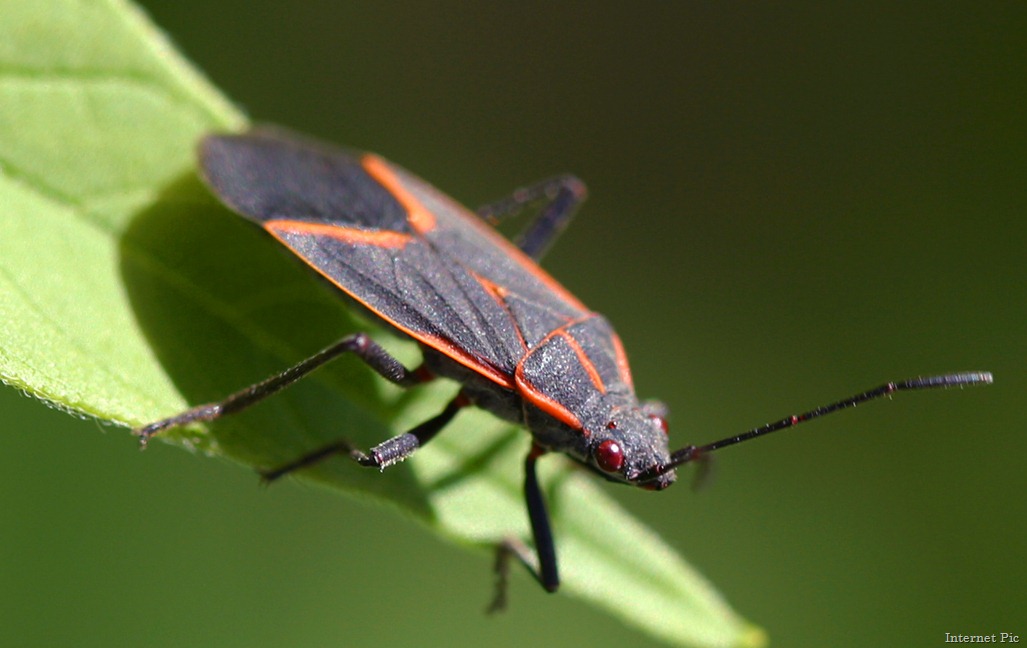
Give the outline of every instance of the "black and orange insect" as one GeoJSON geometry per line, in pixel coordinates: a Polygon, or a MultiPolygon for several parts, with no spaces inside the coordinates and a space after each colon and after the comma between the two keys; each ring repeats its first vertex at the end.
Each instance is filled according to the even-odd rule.
{"type": "MultiPolygon", "coordinates": [[[[517,540],[500,546],[501,566],[510,555],[517,557],[549,592],[560,585],[551,527],[535,469],[537,459],[550,452],[561,452],[611,481],[662,491],[675,481],[675,469],[719,449],[899,391],[992,382],[990,373],[970,372],[892,382],[832,404],[702,446],[669,451],[666,407],[655,401],[638,401],[622,343],[605,318],[587,307],[536,264],[587,194],[578,178],[563,175],[522,189],[506,199],[473,213],[407,171],[374,155],[344,150],[279,129],[263,128],[236,135],[212,135],[203,140],[198,151],[202,177],[216,196],[230,208],[264,228],[351,300],[399,333],[420,343],[424,363],[413,369],[404,366],[364,333],[351,335],[281,373],[213,403],[203,405],[135,430],[143,443],[163,429],[199,421],[211,421],[259,402],[342,354],[353,353],[390,382],[409,387],[442,376],[463,385],[457,396],[435,417],[364,452],[342,440],[262,474],[270,480],[340,453],[364,466],[382,469],[406,458],[432,439],[464,406],[475,405],[529,429],[534,441],[525,461],[524,492],[534,540],[534,552],[517,540]],[[514,243],[503,238],[489,225],[531,203],[545,204],[514,243]]],[[[502,606],[502,584],[495,605],[502,606]]]]}

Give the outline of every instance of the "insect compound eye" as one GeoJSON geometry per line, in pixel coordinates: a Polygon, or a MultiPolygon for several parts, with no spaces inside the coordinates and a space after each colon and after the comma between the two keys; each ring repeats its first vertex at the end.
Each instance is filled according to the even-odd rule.
{"type": "Polygon", "coordinates": [[[669,426],[667,420],[662,416],[655,414],[649,414],[649,418],[656,427],[663,432],[664,435],[669,435],[669,426]]]}
{"type": "Polygon", "coordinates": [[[620,445],[612,439],[608,439],[599,444],[594,453],[595,461],[599,468],[606,472],[616,472],[623,466],[624,460],[624,454],[620,445]]]}

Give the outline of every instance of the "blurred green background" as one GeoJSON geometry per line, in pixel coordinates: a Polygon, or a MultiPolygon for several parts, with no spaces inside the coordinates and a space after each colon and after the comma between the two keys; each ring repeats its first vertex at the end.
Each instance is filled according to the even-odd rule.
{"type": "MultiPolygon", "coordinates": [[[[670,3],[441,3],[152,0],[142,3],[192,60],[252,116],[381,153],[473,206],[535,179],[570,170],[589,182],[592,197],[545,263],[568,287],[614,322],[627,346],[641,396],[663,398],[672,407],[672,436],[679,444],[711,440],[888,380],[950,370],[991,369],[997,382],[990,388],[905,395],[721,454],[711,486],[697,495],[684,486],[659,494],[609,488],[711,579],[742,614],[765,628],[775,646],[936,646],[949,633],[1015,633],[1027,639],[1027,513],[1024,422],[1027,234],[1026,7],[1021,3],[804,3],[783,7],[670,3]]],[[[576,601],[543,594],[525,578],[514,579],[511,611],[496,619],[479,613],[490,595],[489,557],[459,550],[390,512],[294,483],[261,490],[251,472],[160,445],[141,456],[126,432],[67,417],[5,388],[0,394],[6,429],[0,468],[0,644],[89,646],[620,645],[651,641],[576,601]]]]}

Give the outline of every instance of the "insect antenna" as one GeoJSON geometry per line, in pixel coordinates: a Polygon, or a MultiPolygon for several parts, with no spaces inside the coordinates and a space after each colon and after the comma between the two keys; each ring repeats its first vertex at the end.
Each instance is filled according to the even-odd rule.
{"type": "Polygon", "coordinates": [[[668,463],[653,469],[641,481],[657,477],[681,465],[698,459],[714,451],[806,422],[842,410],[901,391],[907,391],[940,388],[959,387],[976,384],[990,384],[993,380],[991,372],[967,372],[915,378],[899,382],[890,382],[873,389],[809,411],[802,414],[793,415],[734,436],[729,437],[701,446],[690,445],[673,452],[668,463]]]}

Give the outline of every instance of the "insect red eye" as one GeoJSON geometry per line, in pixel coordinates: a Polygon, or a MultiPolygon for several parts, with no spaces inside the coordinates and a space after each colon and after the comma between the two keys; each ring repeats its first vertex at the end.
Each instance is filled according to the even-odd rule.
{"type": "Polygon", "coordinates": [[[624,462],[624,456],[622,448],[616,441],[607,439],[600,444],[595,451],[595,459],[598,467],[607,472],[616,472],[621,468],[624,462]]]}
{"type": "Polygon", "coordinates": [[[652,422],[665,434],[663,435],[669,435],[669,428],[667,420],[663,417],[652,413],[649,417],[652,422]]]}

